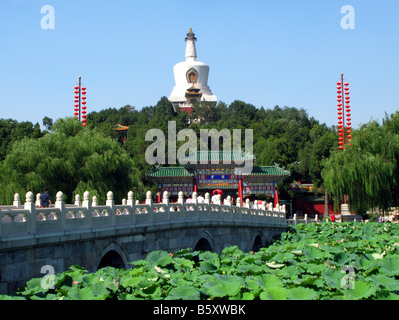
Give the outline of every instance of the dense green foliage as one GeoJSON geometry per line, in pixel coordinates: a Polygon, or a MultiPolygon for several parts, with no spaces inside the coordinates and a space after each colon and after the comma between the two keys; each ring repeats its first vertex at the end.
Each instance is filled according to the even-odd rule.
{"type": "MultiPolygon", "coordinates": [[[[281,108],[277,106],[272,109],[257,108],[250,104],[237,100],[233,102],[228,106],[223,102],[213,103],[202,103],[195,104],[189,117],[186,112],[175,112],[172,105],[166,97],[162,97],[155,107],[146,107],[139,111],[130,106],[125,106],[119,110],[111,108],[88,114],[88,120],[91,127],[102,128],[105,132],[112,131],[112,125],[118,123],[129,126],[126,143],[124,147],[134,160],[141,174],[141,179],[150,190],[151,183],[146,180],[145,173],[152,167],[146,163],[144,156],[145,150],[152,142],[146,142],[144,138],[147,131],[154,128],[162,130],[167,138],[168,126],[168,121],[176,121],[176,131],[188,128],[194,130],[199,140],[201,129],[215,129],[219,131],[226,128],[232,132],[233,129],[252,129],[254,141],[253,151],[257,158],[255,165],[278,165],[292,171],[291,179],[286,179],[286,185],[294,179],[322,186],[323,182],[321,176],[321,160],[328,157],[331,149],[336,142],[337,135],[335,129],[329,128],[324,124],[320,124],[313,118],[309,118],[305,110],[287,107],[281,108]]],[[[115,131],[108,134],[114,137],[115,131]]],[[[244,147],[244,137],[242,137],[242,144],[244,147]]],[[[182,144],[184,142],[178,142],[177,147],[182,144]]],[[[166,145],[166,159],[168,149],[166,145]]]]}
{"type": "MultiPolygon", "coordinates": [[[[0,202],[9,203],[12,199],[12,193],[17,190],[23,197],[28,189],[39,193],[44,185],[53,188],[54,195],[59,190],[65,191],[69,200],[75,191],[81,193],[84,187],[97,194],[107,189],[115,192],[117,201],[129,187],[138,195],[143,195],[145,190],[156,191],[156,187],[145,175],[153,167],[145,161],[145,151],[154,141],[145,141],[145,136],[149,129],[160,129],[167,138],[168,128],[168,121],[175,121],[177,132],[186,128],[194,130],[199,138],[201,129],[215,129],[219,131],[223,129],[252,129],[254,141],[253,152],[256,156],[255,166],[277,165],[283,167],[291,172],[291,176],[278,185],[280,198],[288,200],[293,195],[289,187],[291,182],[313,183],[316,187],[326,187],[337,208],[346,193],[352,211],[360,215],[373,208],[385,210],[393,206],[397,206],[399,197],[398,172],[399,138],[399,112],[386,118],[382,124],[372,121],[357,130],[353,130],[352,146],[347,146],[344,151],[338,149],[338,137],[335,127],[329,127],[308,116],[304,109],[276,106],[271,109],[259,108],[239,100],[234,101],[228,106],[224,102],[195,104],[189,117],[186,112],[175,112],[171,103],[166,97],[162,97],[155,106],[144,107],[140,110],[128,105],[119,109],[110,108],[88,114],[88,125],[85,143],[88,147],[72,151],[73,156],[78,160],[69,163],[78,166],[74,170],[63,168],[58,175],[45,173],[44,169],[53,171],[60,167],[55,162],[62,162],[65,156],[58,153],[64,153],[67,147],[56,147],[64,143],[64,138],[58,141],[60,121],[56,121],[54,125],[52,119],[45,117],[42,124],[47,128],[42,133],[38,124],[34,126],[29,122],[19,123],[13,120],[0,120],[0,135],[1,139],[0,152],[0,185],[4,191],[0,197],[0,202]],[[88,153],[93,152],[99,154],[104,151],[91,150],[87,139],[93,139],[91,134],[101,140],[106,137],[117,143],[112,145],[111,152],[130,156],[133,169],[126,171],[131,174],[130,182],[122,181],[118,185],[115,181],[118,175],[113,178],[112,168],[119,160],[108,166],[99,160],[93,168],[99,169],[98,165],[106,166],[96,172],[106,172],[103,184],[92,180],[100,177],[86,168],[90,165],[85,163],[88,153]],[[122,143],[121,137],[114,127],[117,123],[129,126],[126,143],[122,143]],[[47,152],[40,165],[37,157],[43,154],[36,150],[32,156],[28,155],[45,143],[52,152],[47,152]],[[63,185],[71,182],[70,188],[63,185]]],[[[168,144],[165,145],[166,159],[168,159],[168,144]]],[[[185,142],[177,141],[177,148],[185,142]]],[[[180,165],[175,163],[166,163],[171,166],[180,165]]],[[[79,133],[77,139],[82,138],[82,133],[79,133]]],[[[102,200],[106,196],[101,194],[102,200]]]]}
{"type": "Polygon", "coordinates": [[[173,253],[162,251],[150,252],[145,259],[132,262],[132,269],[103,268],[94,273],[89,273],[83,268],[74,265],[68,271],[54,275],[53,284],[42,278],[33,278],[14,297],[0,296],[1,299],[36,299],[91,300],[118,299],[122,300],[139,299],[165,299],[214,300],[227,299],[250,300],[258,299],[271,300],[320,300],[399,299],[399,224],[357,223],[338,223],[325,222],[321,224],[298,225],[282,234],[279,240],[257,252],[244,253],[236,246],[225,248],[220,255],[211,251],[199,252],[186,249],[173,253]],[[51,285],[55,285],[53,289],[47,289],[51,285]]]}
{"type": "Polygon", "coordinates": [[[22,122],[18,123],[16,120],[8,119],[0,119],[0,161],[4,160],[5,156],[10,150],[13,143],[17,141],[26,137],[35,139],[40,137],[43,135],[37,122],[34,126],[31,122],[22,122]]]}
{"type": "Polygon", "coordinates": [[[371,208],[377,208],[386,211],[388,208],[399,205],[399,173],[398,169],[399,163],[399,112],[394,114],[386,117],[381,126],[377,121],[372,121],[354,132],[351,146],[346,146],[343,151],[340,150],[333,153],[324,163],[323,177],[328,190],[342,199],[344,194],[347,194],[351,210],[361,213],[371,208]]]}
{"type": "MultiPolygon", "coordinates": [[[[189,118],[185,112],[175,112],[172,105],[165,96],[154,106],[144,107],[139,111],[129,105],[119,109],[111,108],[88,114],[88,130],[84,131],[88,135],[93,135],[77,145],[83,146],[87,144],[87,148],[80,147],[72,151],[68,145],[64,145],[66,141],[78,140],[82,138],[82,133],[77,134],[78,126],[60,129],[65,119],[59,119],[53,123],[52,119],[45,117],[42,122],[46,129],[42,133],[38,124],[33,127],[31,123],[21,123],[11,120],[1,120],[0,129],[2,136],[2,143],[0,151],[0,184],[3,189],[0,199],[1,203],[11,203],[14,192],[19,192],[23,200],[27,191],[40,192],[46,185],[54,198],[56,191],[63,191],[69,201],[75,192],[82,193],[85,187],[101,200],[105,198],[104,190],[113,190],[117,201],[125,192],[129,186],[136,194],[137,198],[147,190],[155,192],[156,186],[146,178],[146,173],[153,167],[146,162],[144,155],[147,148],[153,141],[144,141],[147,131],[154,128],[162,130],[166,135],[168,131],[168,121],[175,121],[177,133],[183,129],[193,129],[199,138],[200,129],[254,129],[254,153],[258,156],[255,165],[272,165],[277,164],[292,171],[291,179],[287,179],[280,195],[287,197],[288,184],[294,179],[322,184],[320,176],[320,160],[328,156],[336,134],[334,130],[319,124],[313,118],[309,119],[305,111],[286,107],[282,108],[276,107],[272,110],[259,109],[254,106],[238,100],[227,106],[224,102],[205,104],[201,103],[195,106],[189,118]],[[87,168],[90,163],[85,163],[88,153],[94,152],[99,154],[100,150],[94,150],[87,141],[92,141],[94,136],[101,140],[100,135],[118,142],[122,150],[113,143],[112,152],[120,153],[126,151],[132,160],[132,169],[126,171],[128,175],[133,170],[133,184],[122,180],[119,184],[112,180],[112,163],[108,168],[105,162],[96,162],[94,172],[106,172],[103,183],[94,180],[100,177],[87,168]],[[117,123],[129,126],[126,143],[122,145],[119,133],[113,128],[117,123]],[[75,169],[65,167],[74,165],[75,169]],[[99,165],[106,167],[99,169],[99,165]],[[66,136],[59,133],[64,132],[66,136]]],[[[177,148],[185,142],[177,141],[177,148]]],[[[167,159],[168,144],[165,147],[167,159]]],[[[171,163],[166,165],[179,165],[171,163]]]]}
{"type": "Polygon", "coordinates": [[[108,191],[113,191],[115,200],[120,201],[127,197],[127,193],[132,190],[142,197],[144,193],[144,188],[140,180],[133,161],[122,148],[118,142],[96,131],[85,128],[75,119],[59,119],[53,126],[52,131],[37,139],[26,138],[16,141],[0,167],[0,187],[2,191],[0,195],[0,202],[3,204],[12,202],[14,193],[19,193],[23,199],[27,191],[31,191],[35,193],[41,193],[45,187],[49,188],[53,200],[57,191],[63,191],[67,201],[73,201],[75,193],[82,195],[86,190],[97,196],[101,203],[105,203],[105,198],[108,191]]]}

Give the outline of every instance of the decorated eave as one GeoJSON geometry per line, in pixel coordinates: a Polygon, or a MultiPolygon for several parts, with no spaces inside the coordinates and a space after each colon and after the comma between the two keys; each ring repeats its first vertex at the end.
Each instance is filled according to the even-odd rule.
{"type": "Polygon", "coordinates": [[[290,176],[290,172],[289,171],[279,167],[273,166],[255,166],[257,167],[253,167],[252,173],[249,174],[249,176],[269,176],[282,177],[286,177],[290,176]]]}
{"type": "MultiPolygon", "coordinates": [[[[157,168],[153,168],[150,172],[146,173],[149,178],[153,178],[155,180],[158,178],[191,178],[196,177],[194,173],[190,172],[184,167],[159,167],[157,168]]],[[[270,177],[283,178],[289,176],[290,172],[281,168],[273,166],[259,166],[257,167],[253,167],[252,173],[247,175],[248,178],[252,176],[257,177],[265,176],[270,177]]]]}
{"type": "Polygon", "coordinates": [[[193,93],[198,93],[196,94],[200,93],[200,89],[196,87],[195,88],[194,82],[191,87],[187,89],[188,92],[193,93]]]}
{"type": "Polygon", "coordinates": [[[120,131],[125,131],[129,129],[129,126],[124,126],[120,124],[116,124],[114,127],[115,130],[120,131]]]}
{"type": "Polygon", "coordinates": [[[154,168],[149,172],[146,175],[150,178],[154,178],[155,181],[158,178],[177,178],[175,177],[182,178],[190,178],[194,177],[194,174],[186,170],[186,168],[182,167],[157,167],[159,168],[154,168]]]}

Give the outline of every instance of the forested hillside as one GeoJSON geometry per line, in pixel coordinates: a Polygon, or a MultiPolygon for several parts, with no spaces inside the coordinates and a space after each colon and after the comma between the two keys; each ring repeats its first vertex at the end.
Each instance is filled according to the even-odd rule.
{"type": "MultiPolygon", "coordinates": [[[[73,118],[59,119],[54,122],[46,117],[42,120],[46,130],[41,131],[39,124],[0,119],[0,134],[1,138],[0,153],[0,202],[4,204],[12,203],[14,193],[20,193],[23,201],[27,189],[37,194],[45,187],[49,187],[54,198],[57,191],[61,190],[65,193],[67,201],[72,201],[75,194],[88,190],[104,203],[107,190],[114,190],[116,202],[121,200],[129,190],[133,190],[138,198],[142,199],[148,189],[155,192],[156,186],[146,179],[146,174],[151,168],[144,156],[147,148],[154,141],[145,141],[146,132],[151,129],[162,129],[167,139],[168,121],[175,121],[177,132],[187,128],[195,131],[199,140],[201,129],[230,129],[253,129],[253,152],[256,156],[255,166],[277,165],[291,171],[291,176],[278,185],[280,198],[288,200],[291,196],[288,185],[294,181],[326,187],[333,199],[342,199],[346,193],[351,207],[359,213],[363,213],[371,208],[387,209],[398,204],[398,170],[399,112],[385,118],[382,124],[372,121],[353,131],[352,146],[345,147],[344,151],[338,150],[338,135],[335,127],[328,127],[307,114],[304,109],[276,106],[270,109],[259,107],[237,100],[228,105],[222,102],[196,104],[189,117],[186,112],[175,112],[172,105],[166,97],[162,97],[155,106],[148,106],[139,110],[129,105],[119,108],[111,108],[89,113],[87,119],[88,127],[84,128],[73,118]],[[129,126],[126,143],[122,143],[119,133],[113,128],[117,124],[129,126]]],[[[185,142],[177,141],[177,148],[185,142]]]]}
{"type": "MultiPolygon", "coordinates": [[[[3,191],[0,197],[1,203],[11,203],[13,194],[19,192],[23,198],[27,190],[31,190],[35,193],[41,192],[44,187],[49,187],[53,197],[58,190],[62,190],[70,202],[76,193],[82,194],[85,189],[99,197],[100,202],[105,202],[106,190],[114,190],[115,200],[120,201],[130,189],[135,191],[137,197],[143,197],[146,190],[157,190],[145,175],[152,166],[147,163],[144,156],[146,149],[152,142],[145,141],[145,135],[148,130],[156,128],[162,130],[167,137],[168,121],[175,121],[177,132],[186,128],[193,129],[199,138],[200,129],[253,129],[254,144],[253,149],[256,159],[255,165],[277,165],[291,171],[292,176],[279,186],[282,197],[289,197],[288,185],[293,179],[322,185],[321,170],[321,160],[329,157],[331,148],[336,145],[336,133],[334,128],[330,128],[307,115],[306,110],[287,107],[281,108],[277,106],[272,109],[259,108],[238,100],[228,105],[222,102],[217,103],[197,104],[188,118],[186,112],[175,112],[172,105],[166,97],[162,97],[156,105],[145,107],[139,110],[129,105],[119,108],[110,108],[88,114],[87,119],[88,127],[84,130],[75,119],[57,119],[53,126],[52,119],[45,117],[42,121],[47,130],[41,131],[39,125],[28,122],[19,123],[10,119],[0,121],[0,132],[2,136],[0,154],[1,165],[0,186],[3,191]],[[117,124],[129,126],[126,143],[121,143],[119,133],[113,128],[117,124]]],[[[177,142],[178,147],[184,142],[177,142]]]]}
{"type": "Polygon", "coordinates": [[[116,123],[129,126],[127,141],[123,147],[130,154],[141,173],[142,180],[147,184],[145,173],[152,167],[145,162],[144,154],[146,149],[151,143],[144,140],[145,134],[149,129],[156,128],[161,129],[166,135],[168,131],[168,121],[176,121],[177,131],[187,128],[192,129],[200,136],[200,129],[216,129],[220,131],[225,128],[230,130],[237,129],[253,129],[254,144],[253,151],[257,158],[255,165],[277,165],[292,171],[291,180],[286,180],[285,187],[281,185],[283,195],[287,196],[287,184],[294,179],[322,186],[323,182],[321,175],[321,162],[324,158],[328,158],[333,147],[337,146],[337,134],[335,128],[330,128],[309,116],[304,109],[276,106],[272,109],[258,108],[250,104],[237,100],[227,106],[224,102],[196,104],[189,117],[185,112],[174,112],[173,107],[166,97],[162,97],[158,103],[154,106],[144,108],[139,111],[129,105],[119,109],[111,108],[88,114],[89,127],[95,127],[112,137],[116,138],[116,132],[112,128],[116,123]]]}

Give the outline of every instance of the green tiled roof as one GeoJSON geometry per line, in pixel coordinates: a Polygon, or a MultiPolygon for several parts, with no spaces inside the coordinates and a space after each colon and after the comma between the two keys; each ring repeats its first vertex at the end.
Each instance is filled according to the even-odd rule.
{"type": "Polygon", "coordinates": [[[252,172],[250,175],[261,176],[266,176],[264,175],[271,176],[289,176],[290,174],[290,172],[279,167],[273,166],[254,166],[252,172]]]}
{"type": "MultiPolygon", "coordinates": [[[[147,173],[147,176],[155,178],[180,177],[194,177],[194,174],[189,172],[183,167],[158,167],[147,173]]],[[[261,166],[259,167],[254,167],[250,176],[277,176],[282,177],[290,175],[290,172],[281,168],[273,166],[261,166]]]]}
{"type": "Polygon", "coordinates": [[[200,162],[221,161],[232,161],[230,162],[239,161],[244,161],[255,160],[255,156],[251,154],[240,151],[231,150],[227,151],[211,151],[198,151],[188,156],[179,158],[179,162],[183,162],[181,160],[200,163],[200,162]]]}
{"type": "Polygon", "coordinates": [[[186,170],[184,167],[158,167],[147,173],[147,176],[152,177],[163,177],[161,178],[170,177],[193,177],[194,175],[186,170]]]}

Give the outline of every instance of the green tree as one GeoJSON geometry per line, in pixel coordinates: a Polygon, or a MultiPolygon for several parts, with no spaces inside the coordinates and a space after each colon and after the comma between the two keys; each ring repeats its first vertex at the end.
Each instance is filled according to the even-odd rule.
{"type": "Polygon", "coordinates": [[[43,134],[40,130],[40,126],[37,122],[34,126],[31,122],[19,122],[15,120],[9,119],[0,119],[0,160],[3,160],[7,154],[10,150],[14,142],[22,139],[26,137],[36,139],[42,136],[43,134]]]}
{"type": "Polygon", "coordinates": [[[53,119],[46,116],[46,117],[43,118],[43,126],[47,129],[45,130],[51,131],[51,129],[53,125],[53,119]]]}
{"type": "Polygon", "coordinates": [[[53,131],[36,140],[28,138],[15,142],[11,151],[2,163],[0,169],[0,187],[3,191],[0,196],[1,203],[11,203],[14,193],[19,193],[23,198],[28,190],[36,193],[41,192],[44,187],[48,187],[53,198],[58,191],[62,191],[69,202],[73,201],[75,193],[81,194],[87,190],[98,197],[100,203],[104,203],[107,191],[113,191],[115,200],[119,202],[126,197],[130,189],[140,197],[144,197],[144,187],[139,178],[139,173],[135,167],[135,163],[116,141],[105,136],[96,130],[82,127],[80,122],[74,119],[58,119],[53,127],[53,131]]]}
{"type": "Polygon", "coordinates": [[[399,148],[399,112],[386,117],[381,126],[377,121],[372,121],[353,132],[351,146],[346,146],[343,151],[336,149],[329,158],[324,160],[322,174],[327,189],[338,198],[342,199],[345,193],[348,195],[348,200],[351,209],[361,214],[372,208],[378,208],[384,210],[394,206],[398,205],[399,186],[398,182],[399,148]]]}

